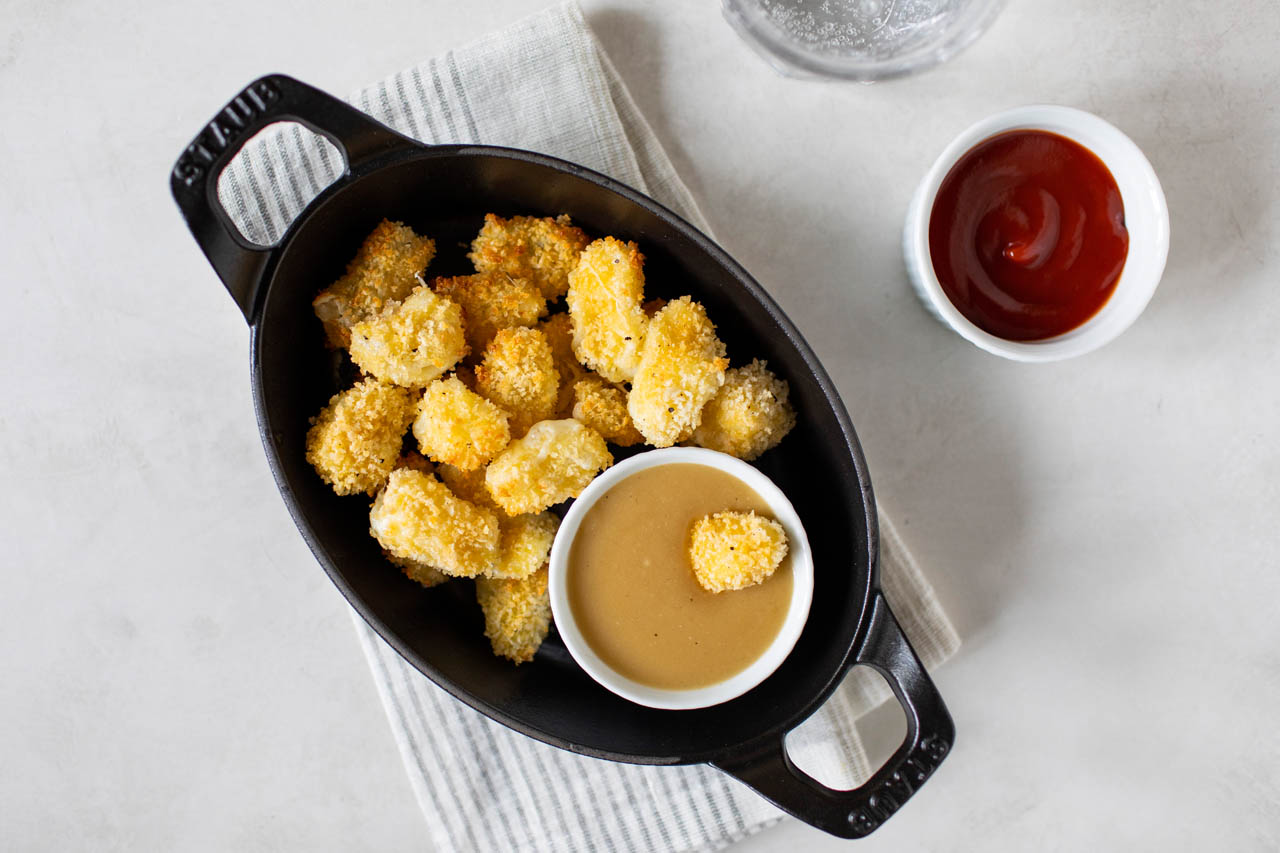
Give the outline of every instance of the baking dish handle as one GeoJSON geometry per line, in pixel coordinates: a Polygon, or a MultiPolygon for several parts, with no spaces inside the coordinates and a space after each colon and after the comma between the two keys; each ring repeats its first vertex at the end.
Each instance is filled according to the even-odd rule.
{"type": "Polygon", "coordinates": [[[330,140],[341,152],[346,166],[341,181],[364,162],[389,151],[419,144],[393,131],[343,101],[285,75],[274,74],[257,79],[226,104],[188,145],[176,162],[171,175],[171,190],[191,233],[248,320],[252,323],[257,287],[273,247],[250,243],[234,225],[219,201],[217,187],[220,174],[240,150],[261,129],[276,122],[295,121],[330,140]]]}
{"type": "Polygon", "coordinates": [[[902,746],[865,784],[847,791],[828,788],[795,766],[786,753],[785,734],[764,742],[759,748],[712,764],[735,777],[790,814],[829,833],[850,839],[867,836],[899,809],[932,774],[954,745],[954,724],[939,695],[881,593],[875,593],[869,632],[856,656],[855,664],[871,666],[886,678],[906,714],[908,731],[902,746]]]}

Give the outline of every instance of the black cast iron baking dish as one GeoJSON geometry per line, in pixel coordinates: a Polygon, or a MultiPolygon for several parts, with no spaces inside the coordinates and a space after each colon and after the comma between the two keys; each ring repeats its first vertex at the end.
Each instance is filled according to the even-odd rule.
{"type": "Polygon", "coordinates": [[[171,189],[190,231],[250,323],[253,390],[259,427],[273,475],[298,527],[325,571],[363,618],[413,666],[465,703],[519,732],[553,745],[603,759],[646,764],[709,763],[741,780],[793,815],[839,837],[864,837],[895,812],[934,771],[954,743],[954,723],[878,588],[878,524],[867,467],[847,413],[823,367],[790,321],[751,276],[709,239],[663,206],[610,178],[564,161],[525,151],[474,145],[423,146],[378,123],[340,100],[283,75],[257,79],[223,108],[179,157],[171,176],[171,189]],[[806,628],[791,655],[771,677],[747,694],[722,705],[700,710],[664,711],[635,705],[603,689],[578,668],[553,633],[532,663],[517,667],[491,655],[469,582],[422,589],[388,566],[368,531],[367,513],[358,498],[338,498],[303,459],[308,421],[338,388],[310,302],[318,290],[335,279],[367,233],[385,216],[435,238],[440,249],[432,274],[465,272],[464,246],[488,213],[567,214],[589,233],[638,241],[645,255],[649,296],[690,294],[706,305],[735,364],[760,357],[789,382],[800,422],[790,437],[759,460],[759,467],[785,491],[804,521],[815,556],[815,596],[806,628]],[[298,121],[340,147],[347,170],[302,212],[275,246],[255,246],[242,237],[217,200],[217,178],[255,132],[277,121],[298,121]],[[783,737],[818,708],[853,665],[869,665],[886,677],[906,713],[908,734],[900,748],[868,782],[852,791],[832,790],[802,772],[787,757],[783,737]]]}

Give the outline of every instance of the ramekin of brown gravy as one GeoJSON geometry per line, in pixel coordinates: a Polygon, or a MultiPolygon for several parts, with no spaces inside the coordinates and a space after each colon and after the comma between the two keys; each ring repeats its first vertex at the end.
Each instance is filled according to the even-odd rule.
{"type": "Polygon", "coordinates": [[[549,594],[558,632],[574,659],[600,684],[622,697],[650,707],[677,709],[707,707],[739,696],[768,677],[790,653],[805,624],[813,594],[813,560],[801,521],[783,492],[759,470],[732,456],[700,448],[667,448],[634,455],[596,478],[570,508],[561,525],[550,557],[549,594]],[[752,511],[781,523],[788,540],[788,555],[767,581],[745,589],[712,593],[696,581],[688,556],[689,529],[698,518],[723,510],[752,511]]]}

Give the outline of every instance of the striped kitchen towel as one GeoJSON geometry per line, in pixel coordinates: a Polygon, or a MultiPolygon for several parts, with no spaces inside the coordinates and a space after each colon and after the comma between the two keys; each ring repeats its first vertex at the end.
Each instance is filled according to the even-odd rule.
{"type": "MultiPolygon", "coordinates": [[[[512,732],[459,702],[417,672],[352,613],[435,851],[686,851],[719,849],[778,821],[784,815],[740,783],[706,766],[648,767],[615,764],[561,751],[512,732]]],[[[402,72],[351,97],[356,106],[407,135],[426,142],[476,142],[532,149],[582,164],[650,194],[710,234],[708,224],[573,3],[547,10],[493,35],[402,72]]],[[[223,204],[246,235],[263,243],[272,243],[310,199],[341,172],[341,161],[333,148],[293,127],[261,134],[225,173],[219,187],[223,204]]],[[[788,749],[798,765],[828,784],[848,788],[870,774],[856,721],[890,696],[884,682],[855,670],[824,707],[788,738],[788,749]]],[[[885,593],[926,666],[935,667],[956,651],[959,637],[887,517],[881,513],[882,579],[885,593]]]]}

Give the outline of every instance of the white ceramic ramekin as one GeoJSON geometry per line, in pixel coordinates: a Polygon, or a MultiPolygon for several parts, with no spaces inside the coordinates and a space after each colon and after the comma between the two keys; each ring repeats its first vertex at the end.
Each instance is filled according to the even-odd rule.
{"type": "Polygon", "coordinates": [[[1073,357],[1095,350],[1117,337],[1139,317],[1154,293],[1164,270],[1169,244],[1169,217],[1165,197],[1155,171],[1135,143],[1111,124],[1088,112],[1061,106],[1039,105],[1016,108],[988,117],[966,129],[942,152],[919,186],[909,206],[902,240],[909,279],[923,303],[941,322],[980,348],[1006,358],[1027,362],[1047,362],[1073,357]],[[945,295],[935,273],[929,247],[929,221],[940,184],[959,159],[981,141],[1009,130],[1045,130],[1071,139],[1096,154],[1109,169],[1120,190],[1129,237],[1128,254],[1119,280],[1109,301],[1087,323],[1061,335],[1038,341],[1011,341],[989,334],[964,317],[945,295]]]}
{"type": "Polygon", "coordinates": [[[768,677],[789,654],[801,634],[811,605],[813,589],[813,562],[809,544],[799,517],[783,492],[767,477],[751,465],[725,454],[701,448],[668,448],[639,453],[610,468],[594,480],[573,503],[560,526],[550,557],[549,596],[555,623],[560,636],[572,656],[592,678],[611,691],[634,702],[651,707],[666,709],[694,709],[722,703],[745,693],[768,677]],[[575,535],[586,513],[604,493],[626,478],[642,470],[670,464],[697,464],[716,468],[741,480],[763,499],[788,536],[793,583],[790,606],[779,633],[764,653],[744,670],[721,682],[696,689],[678,690],[657,688],[631,680],[617,673],[594,652],[582,636],[569,603],[567,580],[569,557],[575,535]]]}

